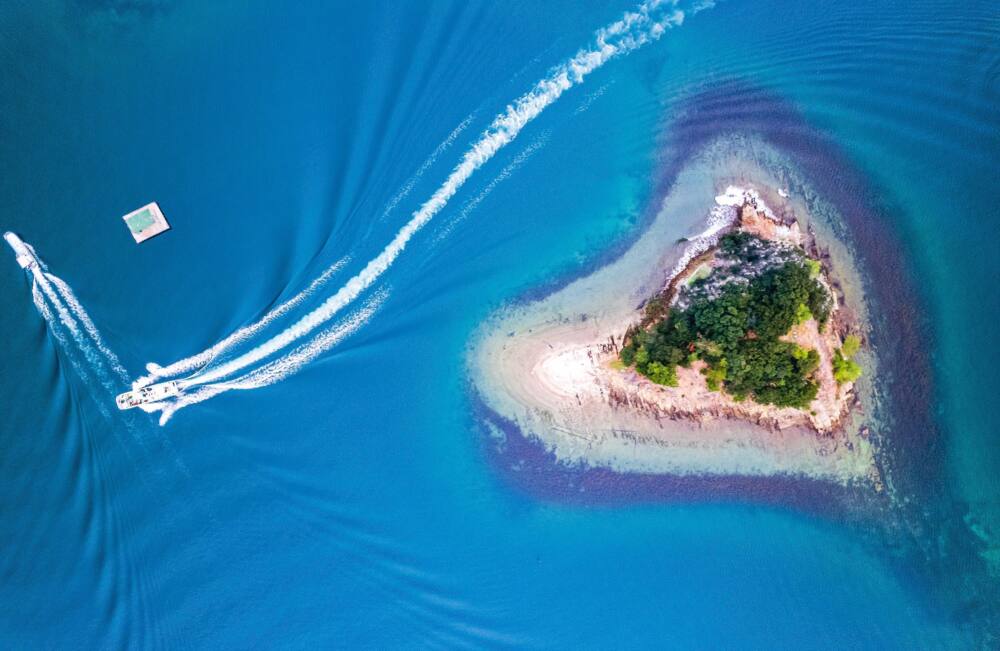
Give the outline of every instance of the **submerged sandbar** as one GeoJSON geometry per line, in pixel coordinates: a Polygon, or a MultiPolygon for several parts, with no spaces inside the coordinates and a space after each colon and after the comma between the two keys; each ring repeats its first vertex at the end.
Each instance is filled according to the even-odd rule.
{"type": "Polygon", "coordinates": [[[879,488],[881,484],[864,420],[867,382],[838,384],[832,376],[830,361],[848,332],[864,333],[867,328],[858,291],[842,291],[859,276],[843,246],[817,238],[810,220],[772,178],[730,180],[715,160],[700,160],[683,172],[648,230],[619,259],[539,301],[504,310],[483,327],[470,353],[470,373],[482,399],[489,408],[541,443],[562,462],[607,467],[620,471],[684,475],[803,476],[845,484],[862,482],[879,488]],[[713,250],[722,236],[740,225],[757,235],[806,248],[821,258],[835,305],[825,331],[807,321],[796,326],[787,339],[818,352],[817,395],[808,408],[781,407],[733,397],[707,386],[702,361],[676,367],[676,386],[662,386],[622,364],[619,356],[627,334],[647,318],[646,305],[650,297],[674,298],[679,286],[711,272],[713,250]],[[742,210],[752,202],[754,210],[742,210]]]}

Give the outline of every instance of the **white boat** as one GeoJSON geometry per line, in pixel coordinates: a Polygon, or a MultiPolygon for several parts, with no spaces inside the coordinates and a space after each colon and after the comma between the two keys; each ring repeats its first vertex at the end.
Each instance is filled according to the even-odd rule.
{"type": "Polygon", "coordinates": [[[143,404],[159,402],[167,398],[177,396],[181,394],[181,387],[177,381],[166,382],[154,384],[120,394],[116,398],[117,407],[121,410],[131,409],[143,404]]]}
{"type": "Polygon", "coordinates": [[[31,250],[15,233],[8,231],[3,236],[5,240],[15,253],[17,262],[21,268],[29,271],[39,266],[38,260],[35,255],[31,250]]]}

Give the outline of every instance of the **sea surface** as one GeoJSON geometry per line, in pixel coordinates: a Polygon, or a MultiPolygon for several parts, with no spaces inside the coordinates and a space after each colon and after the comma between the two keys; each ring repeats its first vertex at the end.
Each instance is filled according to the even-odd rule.
{"type": "MultiPolygon", "coordinates": [[[[118,413],[110,399],[129,386],[107,362],[111,350],[130,378],[200,352],[305,290],[316,276],[342,262],[301,306],[316,309],[385,249],[507,108],[639,5],[628,2],[379,3],[152,0],[9,0],[0,6],[0,230],[17,232],[75,293],[105,345],[35,308],[32,282],[4,247],[0,275],[0,642],[3,648],[448,648],[997,649],[1000,575],[1000,381],[997,176],[1000,143],[1000,9],[995,1],[683,2],[684,20],[573,80],[475,168],[346,310],[338,336],[290,373],[275,372],[178,410],[161,427],[158,414],[118,413]],[[761,138],[795,165],[805,188],[834,207],[870,281],[877,348],[885,369],[883,462],[892,481],[889,499],[785,481],[770,486],[688,485],[561,467],[516,431],[503,449],[486,433],[466,369],[467,346],[478,325],[503,306],[540,295],[606,262],[639,236],[687,158],[706,142],[729,137],[761,138]],[[136,246],[120,216],[157,200],[173,230],[136,246]]],[[[255,351],[252,337],[235,354],[255,351]]]]}

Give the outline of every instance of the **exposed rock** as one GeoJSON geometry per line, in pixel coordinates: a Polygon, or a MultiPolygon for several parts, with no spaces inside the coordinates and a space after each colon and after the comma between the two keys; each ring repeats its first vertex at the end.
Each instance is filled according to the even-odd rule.
{"type": "Polygon", "coordinates": [[[769,217],[750,203],[744,203],[740,210],[740,229],[767,240],[783,242],[797,246],[802,246],[803,238],[798,223],[792,219],[789,225],[769,217]]]}

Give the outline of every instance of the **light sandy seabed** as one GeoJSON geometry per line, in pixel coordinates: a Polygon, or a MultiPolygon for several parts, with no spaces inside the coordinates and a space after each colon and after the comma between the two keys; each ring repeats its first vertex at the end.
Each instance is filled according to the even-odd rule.
{"type": "MultiPolygon", "coordinates": [[[[807,412],[746,403],[738,405],[720,393],[707,391],[697,368],[679,370],[680,387],[668,390],[637,377],[634,371],[615,369],[616,351],[608,344],[641,318],[640,305],[661,289],[696,254],[708,248],[720,226],[717,196],[733,183],[756,190],[775,214],[792,213],[829,253],[835,276],[843,287],[842,308],[864,327],[867,313],[860,290],[860,278],[846,247],[829,236],[831,228],[806,211],[795,190],[785,198],[780,170],[762,164],[759,150],[752,156],[734,155],[731,144],[710,148],[683,170],[650,226],[622,257],[539,301],[502,310],[480,329],[469,353],[470,376],[487,407],[516,424],[525,435],[536,438],[563,463],[610,467],[618,471],[686,475],[800,476],[882,488],[874,461],[874,449],[866,434],[865,419],[872,407],[871,383],[863,379],[855,389],[858,403],[835,431],[818,433],[810,426],[807,412]]],[[[874,372],[874,359],[862,358],[866,373],[874,372]]],[[[822,356],[831,352],[816,340],[822,356]]],[[[821,382],[821,396],[831,388],[821,382]]]]}

